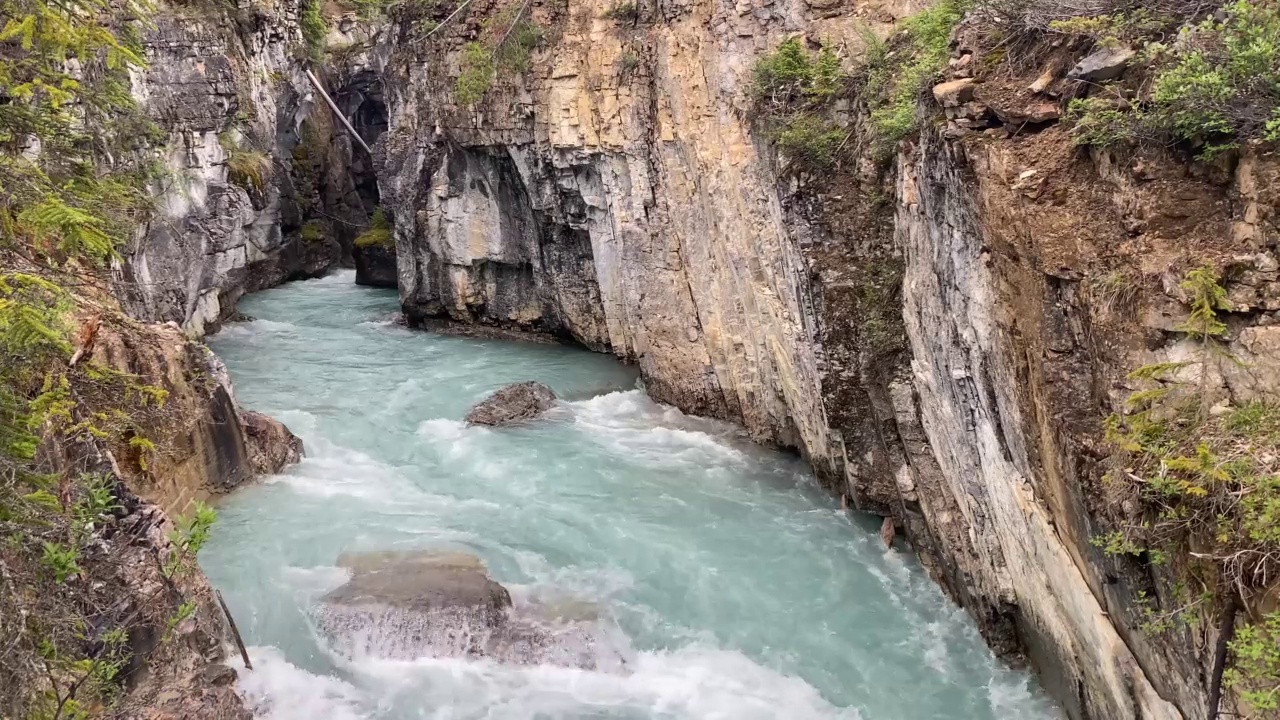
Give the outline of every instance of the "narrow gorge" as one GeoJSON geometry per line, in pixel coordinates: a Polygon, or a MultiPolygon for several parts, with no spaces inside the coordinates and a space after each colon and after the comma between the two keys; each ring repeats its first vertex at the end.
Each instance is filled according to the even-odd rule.
{"type": "Polygon", "coordinates": [[[1273,718],[1280,695],[1280,611],[1276,607],[1280,344],[1280,8],[1275,1],[915,0],[244,0],[147,6],[6,0],[0,44],[0,335],[1,375],[0,624],[1,717],[1006,718],[1273,718]],[[468,407],[506,383],[542,381],[560,396],[545,416],[507,429],[459,423],[468,407]],[[440,594],[472,597],[485,612],[439,623],[440,594]],[[235,616],[255,669],[244,669],[226,625],[235,616]]]}

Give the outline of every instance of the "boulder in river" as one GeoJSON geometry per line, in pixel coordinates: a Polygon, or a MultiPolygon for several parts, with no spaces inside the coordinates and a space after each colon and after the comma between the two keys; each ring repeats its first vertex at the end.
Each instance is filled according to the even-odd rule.
{"type": "Polygon", "coordinates": [[[337,564],[351,571],[351,580],[324,596],[314,614],[319,628],[331,639],[334,649],[347,655],[405,659],[420,657],[485,657],[501,662],[524,664],[552,664],[591,669],[624,666],[620,653],[605,650],[595,606],[583,603],[531,604],[514,608],[510,592],[489,577],[481,559],[465,553],[420,551],[343,554],[337,564]]]}
{"type": "Polygon", "coordinates": [[[556,396],[550,388],[538,382],[522,382],[503,387],[472,408],[466,415],[465,420],[469,425],[483,425],[494,426],[510,424],[533,418],[549,410],[554,404],[556,396]]]}
{"type": "Polygon", "coordinates": [[[264,414],[253,411],[241,410],[239,416],[243,428],[249,465],[253,472],[259,474],[273,474],[281,472],[286,466],[299,462],[304,453],[303,442],[282,423],[264,414]]]}

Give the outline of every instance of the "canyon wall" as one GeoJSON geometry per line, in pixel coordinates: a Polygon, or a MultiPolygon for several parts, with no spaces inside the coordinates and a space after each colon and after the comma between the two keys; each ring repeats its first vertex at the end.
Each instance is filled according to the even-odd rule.
{"type": "Polygon", "coordinates": [[[352,237],[367,224],[368,212],[357,188],[349,137],[334,129],[332,116],[306,75],[305,49],[298,23],[299,3],[284,0],[215,9],[177,3],[162,6],[142,40],[148,65],[134,74],[132,92],[141,109],[155,122],[157,136],[151,139],[162,159],[150,186],[157,208],[115,267],[116,291],[131,316],[150,321],[175,321],[194,337],[214,330],[232,313],[239,296],[292,279],[317,276],[340,264],[350,264],[352,237]]]}
{"type": "MultiPolygon", "coordinates": [[[[808,174],[773,147],[749,92],[755,61],[790,36],[840,50],[847,60],[861,53],[863,27],[885,36],[920,3],[778,0],[538,1],[525,6],[477,0],[438,33],[432,29],[452,8],[414,5],[386,22],[333,14],[323,82],[373,151],[369,158],[321,103],[303,70],[295,6],[270,3],[223,14],[166,13],[146,40],[151,67],[135,79],[134,93],[164,129],[168,172],[155,188],[162,210],[116,267],[117,291],[136,318],[173,321],[193,336],[217,329],[241,294],[344,264],[376,204],[393,220],[398,282],[405,316],[414,324],[471,323],[556,336],[636,363],[654,399],[742,424],[757,441],[803,452],[823,482],[860,509],[893,517],[937,579],[973,616],[996,651],[1030,658],[1072,718],[1190,718],[1203,716],[1212,682],[1216,622],[1155,633],[1142,630],[1152,597],[1164,604],[1160,573],[1128,557],[1108,557],[1091,542],[1105,527],[1103,420],[1133,388],[1124,376],[1143,364],[1191,359],[1196,350],[1177,329],[1188,314],[1180,272],[1202,263],[1224,268],[1233,363],[1216,366],[1207,384],[1215,399],[1275,398],[1279,289],[1274,185],[1280,163],[1260,145],[1208,165],[1162,153],[1121,156],[1076,148],[1057,118],[1071,91],[1062,75],[1075,57],[1060,57],[1001,76],[981,77],[965,107],[921,102],[922,134],[900,146],[886,170],[865,146],[865,112],[847,98],[833,108],[850,150],[835,170],[808,174]],[[523,71],[504,71],[474,105],[454,98],[465,46],[517,7],[544,31],[523,71]],[[232,178],[233,154],[248,150],[268,156],[272,169],[258,182],[232,178]],[[1035,93],[1027,88],[1044,70],[1050,82],[1035,93]]],[[[953,76],[963,79],[975,53],[961,33],[953,47],[953,76]]],[[[243,468],[248,452],[232,451],[229,466],[243,468]]]]}
{"type": "MultiPolygon", "coordinates": [[[[885,173],[860,148],[837,170],[815,176],[794,172],[761,130],[749,92],[754,61],[793,34],[858,55],[860,25],[885,32],[916,7],[906,3],[701,2],[638,4],[621,13],[609,2],[533,3],[528,16],[547,32],[524,73],[502,73],[480,102],[461,108],[453,98],[464,43],[486,33],[486,21],[508,8],[479,0],[453,27],[433,35],[406,19],[368,42],[383,82],[389,129],[376,149],[382,205],[394,219],[402,306],[411,323],[464,322],[556,335],[637,363],[651,395],[685,410],[739,422],[758,440],[802,451],[825,483],[863,509],[892,516],[945,587],[973,614],[995,649],[1028,656],[1073,718],[1192,718],[1206,712],[1217,622],[1161,633],[1145,633],[1142,593],[1160,594],[1159,579],[1130,559],[1108,557],[1090,543],[1102,528],[1103,418],[1127,395],[1126,373],[1142,364],[1188,357],[1187,341],[1176,329],[1187,313],[1179,272],[1202,262],[1228,268],[1234,353],[1247,360],[1214,376],[1215,391],[1236,401],[1275,396],[1269,307],[1275,302],[1275,200],[1264,191],[1278,164],[1259,147],[1210,167],[1162,154],[1123,158],[1077,149],[1057,121],[1069,62],[1048,68],[1055,90],[1027,91],[1043,68],[980,84],[987,97],[974,116],[940,124],[942,108],[926,103],[923,136],[903,145],[885,173]],[[1117,273],[1133,286],[1122,309],[1099,288],[1117,273]]],[[[836,107],[856,149],[865,130],[855,105],[836,107]]],[[[962,39],[953,48],[958,68],[973,58],[962,39]]]]}

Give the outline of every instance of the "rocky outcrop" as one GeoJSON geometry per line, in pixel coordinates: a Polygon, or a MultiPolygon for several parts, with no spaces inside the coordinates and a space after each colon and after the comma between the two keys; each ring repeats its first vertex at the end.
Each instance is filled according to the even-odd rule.
{"type": "Polygon", "coordinates": [[[153,185],[157,210],[115,267],[116,289],[131,316],[150,321],[174,321],[195,337],[214,330],[233,313],[238,297],[291,279],[316,276],[349,259],[352,237],[367,224],[369,212],[356,191],[350,142],[338,131],[297,58],[302,42],[297,20],[299,4],[293,0],[276,0],[237,10],[207,12],[194,6],[166,5],[159,7],[154,26],[143,38],[149,68],[135,82],[132,93],[163,135],[158,148],[164,168],[153,185]]]}
{"type": "Polygon", "coordinates": [[[398,287],[398,276],[397,263],[394,246],[375,245],[357,246],[353,249],[353,253],[356,270],[355,282],[360,285],[393,289],[398,287]]]}
{"type": "MultiPolygon", "coordinates": [[[[686,410],[741,422],[757,440],[801,450],[827,484],[858,507],[894,518],[936,576],[973,615],[997,651],[1029,655],[1072,718],[1198,717],[1207,703],[1217,623],[1163,637],[1145,633],[1139,592],[1156,593],[1159,580],[1090,544],[1102,528],[1103,416],[1122,405],[1127,371],[1150,362],[1185,360],[1190,349],[1174,330],[1186,316],[1177,275],[1195,263],[1223,266],[1234,303],[1232,350],[1251,359],[1214,377],[1219,398],[1275,397],[1264,371],[1269,357],[1276,203],[1260,192],[1277,165],[1254,148],[1211,168],[1164,155],[1128,159],[1077,150],[1058,121],[1077,77],[1115,77],[1133,58],[1120,51],[1086,55],[1061,45],[1028,77],[974,73],[976,50],[960,39],[948,78],[923,113],[944,123],[904,146],[886,175],[863,155],[821,178],[789,172],[751,122],[750,71],[754,59],[796,30],[858,50],[854,23],[890,22],[912,8],[885,3],[845,11],[825,3],[639,5],[634,22],[612,21],[607,3],[577,0],[565,6],[533,6],[534,21],[559,30],[520,77],[503,76],[474,109],[451,101],[460,44],[478,32],[480,19],[423,45],[407,33],[394,37],[384,86],[390,127],[380,144],[382,202],[394,212],[402,305],[411,323],[439,319],[555,334],[638,363],[650,394],[686,410]]],[[[854,108],[840,108],[856,148],[861,127],[854,108]]],[[[494,10],[478,1],[476,19],[494,10]]]]}
{"type": "Polygon", "coordinates": [[[599,662],[596,634],[597,615],[575,607],[566,613],[567,606],[544,605],[516,609],[508,591],[489,577],[480,558],[465,553],[420,551],[343,554],[337,564],[352,573],[348,582],[324,596],[314,614],[320,628],[344,654],[402,659],[421,657],[482,657],[501,662],[525,664],[557,664],[589,669],[612,664],[599,662]]]}
{"type": "Polygon", "coordinates": [[[224,366],[205,346],[186,337],[175,325],[145,325],[122,319],[104,321],[89,360],[90,365],[112,369],[121,375],[106,375],[83,392],[101,394],[102,403],[130,401],[131,427],[113,447],[119,470],[132,491],[174,515],[186,514],[195,503],[226,492],[252,480],[256,475],[275,473],[301,457],[301,442],[284,425],[268,417],[238,408],[224,366]]]}
{"type": "Polygon", "coordinates": [[[299,462],[305,453],[301,438],[296,437],[283,423],[256,411],[242,410],[239,414],[248,452],[248,463],[254,474],[265,475],[280,473],[287,466],[299,462]]]}
{"type": "Polygon", "coordinates": [[[553,407],[556,397],[553,391],[546,386],[536,382],[525,382],[508,385],[500,389],[472,408],[465,417],[467,424],[495,426],[512,424],[536,417],[553,407]]]}
{"type": "MultiPolygon", "coordinates": [[[[96,609],[87,629],[95,634],[116,627],[127,630],[122,665],[115,680],[124,684],[114,712],[120,718],[156,720],[249,720],[252,716],[234,690],[236,671],[222,663],[225,658],[226,624],[203,573],[184,564],[179,572],[173,558],[182,552],[175,542],[176,527],[161,508],[136,496],[122,483],[111,454],[96,443],[73,442],[52,447],[45,458],[62,472],[90,472],[107,479],[117,506],[113,516],[99,528],[94,543],[78,557],[79,575],[58,588],[59,599],[96,609]]],[[[21,561],[6,568],[11,577],[24,578],[21,561]]],[[[23,629],[5,634],[16,643],[22,640],[23,629]]],[[[44,605],[37,605],[34,615],[50,609],[44,605]]],[[[0,606],[8,600],[0,590],[0,606]]],[[[20,683],[28,678],[8,678],[20,683]]]]}

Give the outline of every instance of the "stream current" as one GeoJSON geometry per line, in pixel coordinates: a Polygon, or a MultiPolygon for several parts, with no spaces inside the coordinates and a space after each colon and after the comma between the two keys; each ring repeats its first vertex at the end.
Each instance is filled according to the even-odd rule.
{"type": "Polygon", "coordinates": [[[752,445],[734,426],[685,415],[646,398],[632,369],[607,356],[561,346],[449,337],[395,326],[396,293],[360,287],[345,272],[258,293],[239,305],[256,320],[229,325],[209,343],[228,365],[242,405],[277,416],[306,441],[307,456],[300,464],[226,498],[200,564],[227,598],[256,668],[240,672],[239,686],[259,717],[281,720],[808,720],[1043,719],[1058,717],[1029,674],[1008,668],[990,653],[967,615],[948,600],[901,544],[885,550],[874,518],[840,512],[799,459],[752,445]],[[518,602],[550,594],[592,603],[603,616],[602,640],[625,661],[623,669],[601,671],[445,657],[398,659],[338,653],[313,622],[315,603],[348,576],[335,562],[342,551],[457,550],[477,555],[518,602]],[[562,400],[546,417],[508,429],[467,428],[460,420],[470,406],[503,384],[532,379],[551,385],[562,400]]]}

